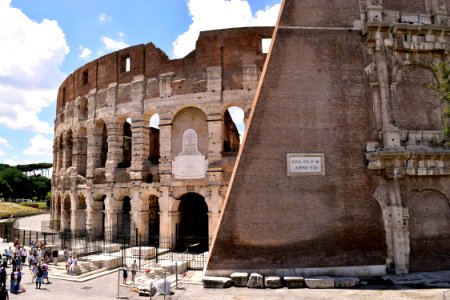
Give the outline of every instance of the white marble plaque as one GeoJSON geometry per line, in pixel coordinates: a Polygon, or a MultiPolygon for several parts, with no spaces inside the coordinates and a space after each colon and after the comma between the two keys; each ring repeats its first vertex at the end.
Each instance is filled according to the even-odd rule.
{"type": "Polygon", "coordinates": [[[295,176],[318,175],[325,175],[324,153],[287,153],[287,170],[288,176],[295,176]]]}
{"type": "Polygon", "coordinates": [[[189,129],[184,132],[183,136],[182,151],[179,155],[175,157],[175,161],[172,161],[172,174],[178,179],[200,179],[205,178],[208,166],[208,162],[202,154],[198,151],[197,144],[197,135],[194,129],[189,129]]]}

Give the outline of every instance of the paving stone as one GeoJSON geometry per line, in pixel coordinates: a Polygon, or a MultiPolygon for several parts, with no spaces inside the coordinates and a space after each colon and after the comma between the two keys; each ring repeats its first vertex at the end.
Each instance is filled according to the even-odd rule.
{"type": "Polygon", "coordinates": [[[246,287],[248,282],[249,277],[248,273],[238,272],[234,272],[236,273],[231,274],[231,278],[233,282],[236,287],[246,287]]]}
{"type": "Polygon", "coordinates": [[[334,278],[335,287],[338,288],[352,288],[360,284],[360,279],[356,277],[336,277],[338,278],[334,278]]]}
{"type": "Polygon", "coordinates": [[[249,278],[247,285],[247,287],[252,288],[263,288],[265,287],[264,282],[264,277],[261,275],[257,273],[252,273],[249,278]]]}
{"type": "Polygon", "coordinates": [[[275,276],[267,276],[269,277],[265,277],[264,280],[265,286],[268,288],[280,288],[283,286],[281,277],[275,276]]]}
{"type": "Polygon", "coordinates": [[[334,279],[331,277],[326,276],[323,276],[319,277],[305,278],[305,283],[308,288],[316,289],[321,288],[334,288],[334,279]]]}
{"type": "Polygon", "coordinates": [[[284,277],[284,282],[286,283],[286,287],[290,289],[297,288],[301,288],[305,287],[305,281],[303,277],[290,276],[288,277],[284,277]]]}
{"type": "Polygon", "coordinates": [[[204,276],[203,279],[203,284],[204,288],[216,288],[221,289],[231,287],[233,284],[233,280],[232,282],[231,278],[225,277],[220,277],[204,276]]]}

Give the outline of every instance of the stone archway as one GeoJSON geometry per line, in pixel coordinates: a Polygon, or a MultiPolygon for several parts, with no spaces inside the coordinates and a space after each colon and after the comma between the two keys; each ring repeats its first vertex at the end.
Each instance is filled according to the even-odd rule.
{"type": "Polygon", "coordinates": [[[71,216],[72,212],[70,196],[68,195],[66,195],[63,202],[62,217],[62,229],[66,231],[67,230],[71,230],[71,216]]]}
{"type": "Polygon", "coordinates": [[[84,234],[86,231],[86,200],[84,195],[80,193],[77,200],[76,211],[75,226],[75,230],[76,234],[84,234]]]}
{"type": "Polygon", "coordinates": [[[105,238],[105,203],[106,195],[102,195],[94,199],[92,206],[91,219],[91,234],[95,241],[97,239],[101,239],[105,238]]]}
{"type": "Polygon", "coordinates": [[[117,217],[117,241],[122,242],[128,242],[130,241],[131,229],[131,201],[130,197],[126,196],[122,199],[122,204],[121,211],[118,212],[117,217]]]}
{"type": "Polygon", "coordinates": [[[191,252],[201,252],[208,251],[209,246],[208,229],[208,208],[206,203],[204,197],[196,193],[187,193],[180,197],[179,211],[180,213],[179,223],[177,229],[177,248],[184,251],[186,249],[191,252]]]}
{"type": "Polygon", "coordinates": [[[159,246],[160,225],[159,214],[159,206],[158,197],[152,194],[149,198],[149,205],[148,224],[149,228],[148,233],[148,237],[149,245],[157,247],[159,246]]]}

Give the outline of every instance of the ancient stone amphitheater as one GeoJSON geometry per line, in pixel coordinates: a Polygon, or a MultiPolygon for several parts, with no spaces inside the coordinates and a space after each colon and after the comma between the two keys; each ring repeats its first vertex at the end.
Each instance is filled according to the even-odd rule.
{"type": "Polygon", "coordinates": [[[266,56],[262,48],[262,40],[271,38],[273,28],[258,27],[254,28],[241,28],[202,32],[196,44],[196,49],[184,58],[172,60],[152,43],[133,46],[104,56],[81,67],[70,75],[59,87],[55,125],[52,218],[52,227],[57,230],[97,233],[108,232],[117,236],[127,236],[137,232],[144,242],[166,238],[188,238],[205,248],[215,229],[240,142],[238,130],[229,113],[229,107],[242,108],[246,122],[266,56]]]}

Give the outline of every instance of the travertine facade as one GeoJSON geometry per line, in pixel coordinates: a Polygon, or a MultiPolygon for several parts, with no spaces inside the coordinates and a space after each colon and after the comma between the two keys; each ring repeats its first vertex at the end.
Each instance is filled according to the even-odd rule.
{"type": "Polygon", "coordinates": [[[322,0],[284,0],[279,22],[275,31],[273,44],[250,117],[249,126],[232,179],[206,271],[207,275],[229,275],[235,271],[258,272],[267,275],[379,275],[389,272],[403,274],[408,272],[450,269],[450,150],[441,145],[445,138],[441,132],[443,103],[434,97],[427,85],[438,80],[431,67],[441,61],[449,61],[450,39],[450,1],[437,0],[322,0]]]}
{"type": "Polygon", "coordinates": [[[55,127],[52,219],[55,229],[62,230],[97,232],[110,229],[113,234],[126,235],[136,227],[144,242],[150,237],[210,237],[215,229],[239,146],[239,135],[227,109],[232,106],[241,107],[247,119],[266,55],[262,52],[261,39],[271,38],[273,28],[258,27],[201,32],[194,51],[182,59],[172,60],[152,44],[134,46],[102,57],[83,66],[68,77],[59,88],[55,127]],[[149,127],[150,118],[157,113],[160,117],[159,128],[149,127]]]}

